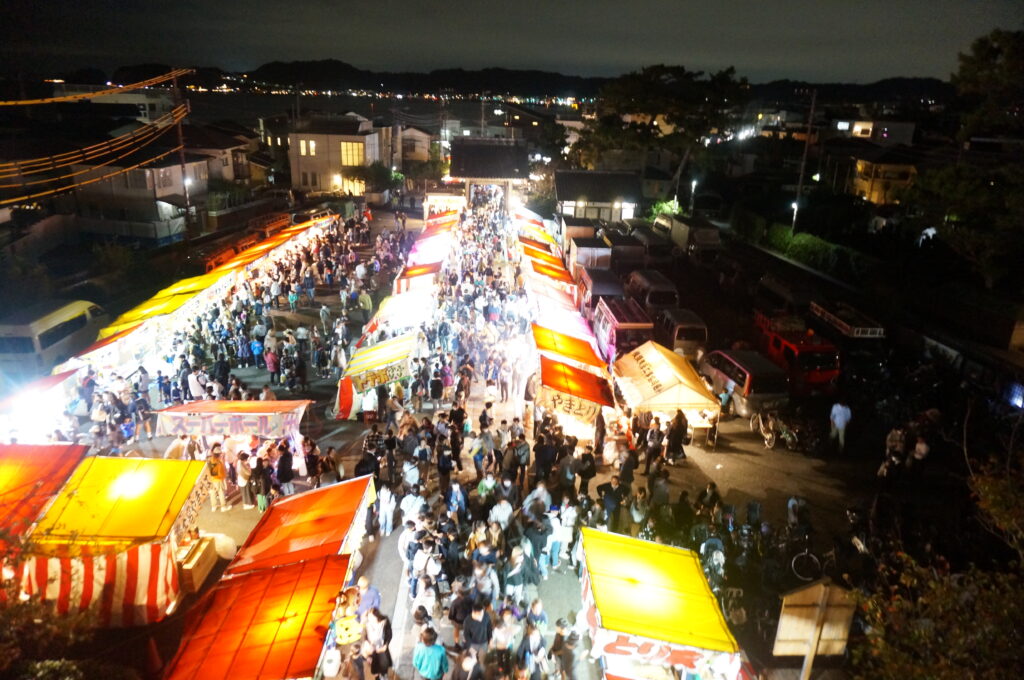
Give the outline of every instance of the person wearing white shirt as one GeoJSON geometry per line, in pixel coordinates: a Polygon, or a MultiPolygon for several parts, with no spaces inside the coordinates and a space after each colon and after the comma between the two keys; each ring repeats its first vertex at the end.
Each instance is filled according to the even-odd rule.
{"type": "Polygon", "coordinates": [[[851,409],[841,399],[833,405],[830,415],[831,431],[830,436],[832,440],[837,440],[839,452],[843,453],[845,446],[845,431],[852,417],[851,409]]]}

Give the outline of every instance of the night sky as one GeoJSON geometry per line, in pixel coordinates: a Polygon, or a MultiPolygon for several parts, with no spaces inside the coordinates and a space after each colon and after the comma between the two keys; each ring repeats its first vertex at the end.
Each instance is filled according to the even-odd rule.
{"type": "Polygon", "coordinates": [[[453,67],[536,68],[583,75],[615,75],[652,63],[682,64],[690,68],[711,70],[731,65],[754,82],[785,78],[825,81],[869,82],[889,76],[932,76],[945,79],[956,67],[956,53],[967,48],[971,40],[995,28],[1020,29],[1024,15],[1022,0],[774,0],[766,1],[630,0],[475,0],[471,2],[424,0],[245,0],[1,0],[0,9],[0,52],[4,68],[46,75],[46,71],[89,66],[111,70],[119,65],[145,62],[213,66],[242,71],[269,61],[337,58],[361,68],[380,70],[424,70],[453,67]]]}

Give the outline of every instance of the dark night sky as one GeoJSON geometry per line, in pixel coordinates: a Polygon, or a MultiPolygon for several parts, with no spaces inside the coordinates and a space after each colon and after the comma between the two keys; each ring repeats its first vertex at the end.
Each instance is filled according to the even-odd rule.
{"type": "Polygon", "coordinates": [[[381,70],[426,70],[450,67],[537,68],[584,75],[614,75],[651,63],[683,64],[689,68],[711,70],[731,65],[754,82],[783,78],[829,81],[867,82],[898,75],[947,77],[956,68],[956,53],[967,48],[972,39],[996,28],[1020,29],[1024,16],[1022,0],[690,0],[478,0],[472,2],[425,0],[68,0],[0,0],[0,53],[6,66],[31,72],[91,65],[109,70],[121,64],[146,62],[218,66],[230,70],[248,70],[268,61],[337,58],[362,68],[381,70]]]}

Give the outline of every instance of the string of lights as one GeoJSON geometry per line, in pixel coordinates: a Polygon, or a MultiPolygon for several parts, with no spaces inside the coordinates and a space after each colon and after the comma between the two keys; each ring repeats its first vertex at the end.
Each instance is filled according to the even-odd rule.
{"type": "Polygon", "coordinates": [[[183,150],[183,146],[179,145],[152,157],[144,160],[131,166],[94,178],[86,180],[70,185],[37,193],[6,199],[0,199],[0,206],[20,203],[64,192],[111,178],[139,168],[169,155],[183,150]]]}
{"type": "Polygon", "coordinates": [[[50,156],[9,162],[0,164],[0,179],[34,174],[92,160],[119,151],[127,144],[131,144],[147,137],[157,130],[173,125],[184,118],[188,113],[187,107],[183,104],[146,125],[123,135],[76,150],[50,156]]]}
{"type": "Polygon", "coordinates": [[[16,100],[0,100],[0,106],[18,106],[41,105],[84,100],[113,94],[117,94],[147,87],[163,83],[193,72],[193,69],[182,68],[173,70],[163,75],[134,83],[104,90],[40,99],[16,100]]]}

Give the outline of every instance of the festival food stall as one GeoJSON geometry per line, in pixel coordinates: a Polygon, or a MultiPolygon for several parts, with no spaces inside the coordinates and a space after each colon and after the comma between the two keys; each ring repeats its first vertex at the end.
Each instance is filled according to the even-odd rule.
{"type": "Polygon", "coordinates": [[[251,571],[341,554],[352,555],[360,549],[364,534],[367,508],[377,499],[371,476],[364,476],[276,500],[262,516],[224,572],[225,577],[234,577],[251,571]]]}
{"type": "Polygon", "coordinates": [[[538,352],[550,358],[568,363],[576,367],[603,377],[607,376],[607,366],[603,359],[597,354],[592,344],[580,338],[553,330],[535,323],[531,327],[535,346],[538,352]]]}
{"type": "Polygon", "coordinates": [[[560,259],[552,254],[547,250],[543,250],[526,245],[521,245],[521,249],[525,257],[531,260],[539,262],[557,268],[564,268],[563,264],[560,259]]]}
{"type": "Polygon", "coordinates": [[[561,264],[554,266],[530,259],[529,266],[523,266],[524,270],[542,278],[542,280],[553,283],[570,295],[574,302],[578,301],[578,287],[571,275],[561,264]]]}
{"type": "Polygon", "coordinates": [[[196,543],[194,535],[199,510],[210,486],[204,462],[137,458],[89,457],[81,463],[47,510],[40,516],[29,536],[31,553],[24,562],[21,583],[23,592],[54,602],[59,612],[93,610],[101,628],[150,624],[164,618],[177,606],[182,590],[179,582],[178,565],[187,562],[196,543]]]}
{"type": "Polygon", "coordinates": [[[49,443],[53,439],[52,435],[61,423],[64,412],[69,409],[77,398],[75,375],[78,370],[72,369],[39,378],[29,383],[12,395],[0,401],[0,437],[7,441],[16,441],[20,443],[41,444],[49,443]]]}
{"type": "Polygon", "coordinates": [[[418,342],[418,333],[410,332],[371,346],[359,348],[353,355],[339,384],[336,402],[336,419],[345,419],[354,418],[361,410],[362,394],[380,385],[384,385],[410,376],[410,360],[418,342]]]}
{"type": "Polygon", "coordinates": [[[363,330],[363,334],[357,342],[356,347],[362,347],[365,343],[365,339],[382,328],[391,331],[402,331],[412,328],[417,328],[431,320],[438,309],[438,300],[431,290],[419,289],[396,295],[391,295],[382,300],[377,311],[363,330]]]}
{"type": "Polygon", "coordinates": [[[727,625],[718,602],[709,587],[696,552],[584,527],[579,545],[583,574],[581,579],[583,610],[591,641],[590,655],[599,662],[607,680],[745,680],[749,678],[742,653],[727,625]]]}
{"type": "Polygon", "coordinates": [[[0,445],[0,492],[2,499],[3,513],[0,517],[0,562],[17,557],[12,553],[17,547],[6,543],[5,537],[17,542],[26,535],[41,512],[58,492],[89,450],[87,446],[64,444],[39,446],[23,444],[0,445]]]}
{"type": "Polygon", "coordinates": [[[453,216],[457,217],[467,204],[465,193],[461,191],[454,192],[428,192],[424,195],[423,204],[423,218],[427,221],[453,216]]]}
{"type": "Polygon", "coordinates": [[[415,241],[407,258],[407,266],[412,266],[443,261],[447,259],[452,249],[452,235],[450,231],[438,231],[421,237],[415,241]]]}
{"type": "Polygon", "coordinates": [[[336,605],[336,596],[348,577],[350,558],[346,555],[332,555],[276,567],[256,570],[219,582],[190,610],[180,646],[164,674],[165,680],[204,680],[208,678],[245,678],[302,679],[314,677],[336,605]]]}
{"type": "Polygon", "coordinates": [[[534,239],[521,235],[517,238],[522,247],[523,246],[532,248],[544,252],[552,253],[554,245],[548,242],[534,239]]]}
{"type": "Polygon", "coordinates": [[[393,293],[398,294],[412,290],[423,289],[432,290],[443,267],[443,262],[434,262],[429,264],[407,265],[395,280],[393,286],[393,293]]]}
{"type": "Polygon", "coordinates": [[[692,430],[707,435],[717,423],[720,413],[720,402],[708,389],[694,368],[685,358],[663,346],[652,341],[648,342],[624,354],[613,363],[612,372],[615,385],[625,404],[633,410],[648,411],[660,417],[663,423],[669,422],[677,410],[682,410],[692,430]]]}
{"type": "Polygon", "coordinates": [[[592,441],[594,433],[594,424],[601,409],[615,405],[607,380],[592,373],[541,355],[540,360],[539,382],[535,402],[536,406],[556,417],[564,432],[577,437],[581,442],[592,441]]]}

